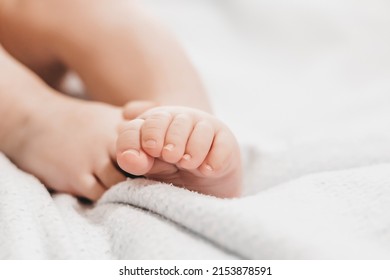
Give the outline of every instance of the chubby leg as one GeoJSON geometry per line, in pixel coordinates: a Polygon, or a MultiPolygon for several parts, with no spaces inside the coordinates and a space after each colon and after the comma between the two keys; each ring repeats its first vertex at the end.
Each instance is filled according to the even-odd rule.
{"type": "Polygon", "coordinates": [[[211,115],[202,111],[186,107],[166,106],[161,106],[146,111],[135,119],[124,123],[120,129],[117,145],[117,158],[119,166],[127,172],[136,175],[142,175],[148,178],[170,183],[203,193],[220,197],[235,197],[240,194],[241,186],[241,163],[238,144],[230,130],[221,122],[211,115]]]}
{"type": "Polygon", "coordinates": [[[0,100],[0,151],[5,153],[8,157],[22,169],[34,175],[42,181],[46,186],[58,191],[65,192],[95,200],[99,198],[109,187],[125,179],[115,163],[115,146],[117,126],[122,122],[121,110],[115,107],[95,102],[88,102],[74,99],[62,95],[47,86],[33,73],[10,56],[0,45],[0,100]]]}
{"type": "MultiPolygon", "coordinates": [[[[9,5],[0,7],[0,41],[11,54],[47,81],[50,85],[55,86],[66,65],[79,74],[86,86],[91,99],[119,105],[138,99],[152,100],[163,105],[178,105],[189,106],[210,112],[210,107],[202,84],[196,72],[176,40],[136,1],[127,0],[121,1],[100,0],[96,1],[60,0],[15,1],[9,0],[9,5]],[[37,51],[15,48],[22,45],[28,45],[37,51]],[[29,34],[32,43],[25,42],[23,34],[29,34]],[[18,40],[14,34],[22,35],[18,40]]],[[[156,123],[161,118],[163,133],[145,116],[142,124],[137,122],[124,125],[118,140],[119,153],[118,158],[122,168],[130,173],[138,174],[187,187],[197,191],[224,197],[235,196],[238,192],[241,179],[241,169],[237,144],[229,130],[212,116],[195,110],[169,107],[171,118],[162,115],[149,118],[156,123]],[[138,144],[139,160],[135,162],[139,170],[133,170],[125,163],[131,163],[130,153],[124,153],[127,149],[122,139],[136,138],[139,134],[138,144]],[[225,162],[218,160],[231,153],[232,157],[225,162]],[[140,138],[150,134],[157,133],[153,139],[140,138]],[[182,138],[173,135],[180,134],[182,138]]],[[[107,127],[107,131],[111,131],[116,121],[117,117],[107,127]]],[[[111,143],[112,139],[105,134],[99,136],[111,143]]],[[[93,133],[100,133],[95,126],[91,126],[93,133]]],[[[93,122],[98,126],[98,117],[92,117],[93,122]]],[[[102,113],[102,121],[108,120],[102,113]]],[[[82,128],[79,135],[86,134],[82,128]]]]}
{"type": "Polygon", "coordinates": [[[121,1],[101,0],[40,0],[32,1],[0,0],[8,5],[0,5],[0,41],[10,54],[38,74],[52,86],[56,87],[67,67],[79,75],[86,87],[89,99],[121,106],[130,101],[142,99],[158,102],[165,105],[190,106],[207,111],[211,110],[205,90],[199,77],[182,47],[158,19],[151,14],[142,1],[126,0],[121,1]]]}

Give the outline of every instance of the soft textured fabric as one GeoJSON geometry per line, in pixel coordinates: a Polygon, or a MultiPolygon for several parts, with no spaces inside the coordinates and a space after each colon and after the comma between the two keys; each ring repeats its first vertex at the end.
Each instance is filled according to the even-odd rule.
{"type": "Polygon", "coordinates": [[[5,156],[0,154],[0,258],[133,259],[338,259],[390,259],[390,22],[388,2],[383,0],[362,1],[338,0],[321,1],[253,0],[216,0],[166,1],[148,0],[149,7],[169,25],[184,45],[208,87],[217,115],[230,125],[242,143],[245,187],[242,199],[224,200],[202,195],[172,186],[142,179],[130,180],[112,187],[96,205],[87,205],[66,194],[51,195],[38,180],[18,169],[5,156]]]}

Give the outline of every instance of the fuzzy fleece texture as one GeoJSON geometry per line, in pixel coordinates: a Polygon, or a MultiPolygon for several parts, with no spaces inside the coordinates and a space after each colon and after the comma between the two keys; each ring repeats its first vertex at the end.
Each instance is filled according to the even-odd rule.
{"type": "Polygon", "coordinates": [[[345,0],[314,1],[308,0],[289,1],[285,0],[212,0],[166,1],[148,0],[151,9],[170,26],[184,45],[207,85],[217,115],[232,127],[242,145],[244,164],[245,193],[241,199],[224,200],[198,194],[169,185],[142,179],[129,180],[111,188],[96,205],[87,205],[66,194],[50,194],[37,179],[14,166],[4,155],[0,154],[0,259],[287,259],[390,259],[390,51],[390,6],[386,0],[359,1],[345,0]]]}

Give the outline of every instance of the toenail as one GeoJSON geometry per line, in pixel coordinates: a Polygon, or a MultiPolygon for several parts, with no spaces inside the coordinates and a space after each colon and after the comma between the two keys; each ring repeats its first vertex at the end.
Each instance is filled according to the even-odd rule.
{"type": "Polygon", "coordinates": [[[174,147],[174,145],[172,144],[168,144],[163,148],[169,151],[173,151],[174,147]]]}
{"type": "Polygon", "coordinates": [[[127,150],[121,154],[124,155],[129,154],[139,156],[140,154],[141,153],[137,150],[133,149],[128,149],[130,150],[127,150]]]}
{"type": "Polygon", "coordinates": [[[157,141],[153,140],[148,140],[145,142],[145,146],[151,148],[152,148],[156,147],[157,143],[157,141]]]}
{"type": "Polygon", "coordinates": [[[206,163],[205,168],[209,171],[213,171],[213,169],[211,165],[207,164],[206,163]]]}
{"type": "Polygon", "coordinates": [[[186,154],[184,156],[183,154],[183,159],[187,161],[191,160],[192,157],[190,156],[192,155],[186,154]]]}

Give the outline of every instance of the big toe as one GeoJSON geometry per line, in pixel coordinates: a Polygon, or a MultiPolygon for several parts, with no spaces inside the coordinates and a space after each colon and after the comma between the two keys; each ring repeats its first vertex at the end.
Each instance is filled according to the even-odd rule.
{"type": "Polygon", "coordinates": [[[117,152],[116,153],[118,165],[126,172],[135,175],[143,175],[149,171],[153,165],[154,159],[146,154],[141,148],[140,139],[140,131],[144,121],[140,119],[136,119],[128,122],[123,123],[119,128],[119,133],[116,145],[117,152]]]}
{"type": "Polygon", "coordinates": [[[131,149],[118,153],[117,154],[117,160],[119,167],[128,173],[139,176],[144,175],[151,169],[153,165],[154,159],[143,152],[138,150],[131,149]]]}

